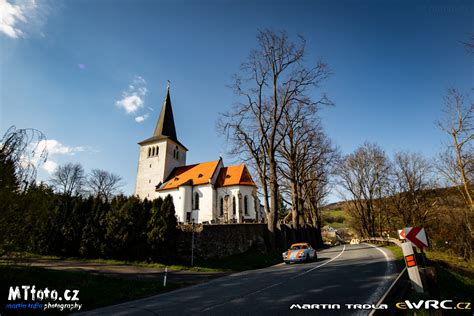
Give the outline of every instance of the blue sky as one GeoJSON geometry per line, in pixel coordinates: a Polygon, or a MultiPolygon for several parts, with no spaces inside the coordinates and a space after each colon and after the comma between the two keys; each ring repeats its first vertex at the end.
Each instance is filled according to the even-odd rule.
{"type": "MultiPolygon", "coordinates": [[[[171,81],[171,94],[178,137],[188,148],[188,163],[215,160],[225,149],[225,140],[217,134],[215,124],[219,113],[227,110],[237,100],[227,85],[231,83],[231,78],[255,44],[257,29],[270,28],[304,36],[308,42],[308,63],[321,58],[329,64],[334,74],[315,95],[325,91],[336,105],[321,112],[327,133],[345,154],[351,152],[365,141],[377,142],[390,154],[397,150],[418,151],[431,158],[441,149],[446,138],[436,127],[435,122],[440,115],[446,89],[452,86],[468,92],[473,84],[472,55],[467,54],[461,43],[473,33],[473,3],[469,1],[207,1],[104,1],[0,1],[0,11],[5,12],[0,23],[0,135],[11,125],[40,129],[50,140],[50,162],[39,170],[39,179],[47,179],[55,165],[70,162],[81,162],[86,170],[101,168],[121,175],[125,179],[124,193],[133,194],[138,154],[137,142],[151,136],[165,95],[167,79],[171,81]]],[[[235,162],[235,158],[224,156],[226,162],[235,162]]]]}

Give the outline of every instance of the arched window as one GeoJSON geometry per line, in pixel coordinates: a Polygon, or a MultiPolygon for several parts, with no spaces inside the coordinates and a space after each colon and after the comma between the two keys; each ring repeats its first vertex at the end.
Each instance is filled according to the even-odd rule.
{"type": "Polygon", "coordinates": [[[157,145],[155,155],[158,156],[159,151],[159,147],[157,145]]]}
{"type": "Polygon", "coordinates": [[[246,215],[250,214],[248,212],[248,198],[246,195],[244,198],[244,209],[245,215],[246,215]]]}
{"type": "Polygon", "coordinates": [[[152,156],[151,155],[151,147],[149,147],[148,150],[148,157],[152,156]]]}
{"type": "Polygon", "coordinates": [[[199,193],[197,192],[195,192],[194,197],[194,208],[195,210],[199,209],[199,193]]]}
{"type": "Polygon", "coordinates": [[[220,215],[223,216],[224,214],[224,199],[222,198],[220,198],[220,215]]]}
{"type": "Polygon", "coordinates": [[[177,145],[174,151],[174,158],[178,160],[179,158],[179,149],[177,145]]]}
{"type": "Polygon", "coordinates": [[[152,156],[155,156],[155,147],[153,147],[152,150],[152,156]]]}
{"type": "Polygon", "coordinates": [[[232,201],[232,207],[233,215],[236,215],[236,200],[235,196],[233,196],[232,201]]]}

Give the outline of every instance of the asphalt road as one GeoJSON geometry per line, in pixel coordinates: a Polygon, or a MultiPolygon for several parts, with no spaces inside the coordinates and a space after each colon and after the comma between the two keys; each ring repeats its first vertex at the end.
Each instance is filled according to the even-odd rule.
{"type": "Polygon", "coordinates": [[[374,304],[379,300],[396,276],[395,265],[388,251],[366,244],[348,245],[335,247],[319,252],[317,262],[287,265],[283,264],[263,269],[242,272],[215,279],[209,282],[167,293],[121,304],[86,312],[87,315],[190,315],[194,314],[217,315],[298,315],[304,314],[365,315],[370,311],[347,309],[346,304],[374,304]],[[292,304],[340,304],[341,309],[332,311],[291,309],[292,304]]]}

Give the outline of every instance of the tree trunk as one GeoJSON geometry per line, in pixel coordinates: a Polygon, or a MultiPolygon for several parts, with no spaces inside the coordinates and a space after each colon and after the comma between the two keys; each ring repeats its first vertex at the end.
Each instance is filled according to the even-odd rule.
{"type": "Polygon", "coordinates": [[[470,209],[474,211],[474,205],[472,197],[469,190],[468,184],[465,173],[464,166],[462,162],[460,150],[459,145],[457,139],[456,132],[453,132],[452,134],[455,147],[455,149],[457,157],[457,161],[459,169],[460,169],[461,177],[465,193],[468,200],[470,209]]]}
{"type": "Polygon", "coordinates": [[[272,158],[270,158],[269,169],[270,167],[270,180],[269,178],[270,186],[270,211],[268,215],[268,222],[267,226],[270,233],[270,243],[272,248],[276,249],[276,237],[275,235],[277,226],[278,214],[278,193],[277,170],[277,166],[276,161],[272,158]]]}
{"type": "Polygon", "coordinates": [[[297,187],[297,183],[295,181],[291,181],[292,199],[292,226],[295,230],[299,228],[299,205],[300,201],[299,196],[299,191],[297,187]]]}

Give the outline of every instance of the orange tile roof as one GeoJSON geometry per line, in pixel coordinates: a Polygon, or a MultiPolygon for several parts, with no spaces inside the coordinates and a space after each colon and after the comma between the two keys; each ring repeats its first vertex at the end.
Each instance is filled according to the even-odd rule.
{"type": "Polygon", "coordinates": [[[255,183],[252,178],[245,165],[243,164],[238,166],[232,166],[221,168],[215,185],[218,187],[237,185],[250,185],[255,186],[255,183]]]}
{"type": "Polygon", "coordinates": [[[192,185],[197,185],[209,183],[209,179],[212,177],[218,166],[220,160],[216,160],[218,161],[214,161],[179,167],[175,168],[162,186],[157,190],[165,190],[174,189],[188,182],[192,185]]]}

